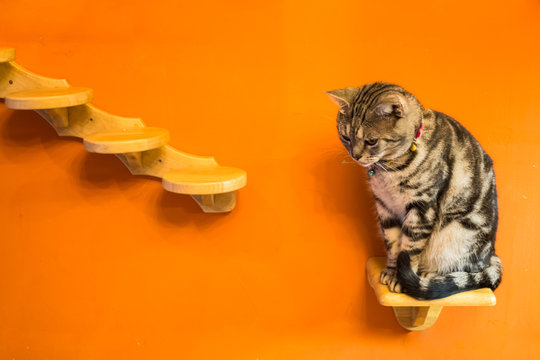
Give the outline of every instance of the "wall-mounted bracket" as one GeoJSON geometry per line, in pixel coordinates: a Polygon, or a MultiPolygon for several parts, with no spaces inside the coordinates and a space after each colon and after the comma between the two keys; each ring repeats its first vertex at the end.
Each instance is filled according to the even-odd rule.
{"type": "Polygon", "coordinates": [[[49,122],[50,125],[54,128],[60,130],[69,127],[69,117],[67,108],[56,108],[54,109],[43,109],[35,110],[36,112],[49,122]]]}
{"type": "Polygon", "coordinates": [[[231,211],[235,206],[237,199],[237,191],[233,191],[225,193],[208,195],[191,195],[204,212],[209,213],[222,213],[231,211]]]}
{"type": "Polygon", "coordinates": [[[459,293],[442,299],[432,300],[418,300],[404,294],[390,292],[386,285],[381,284],[379,280],[380,274],[386,265],[386,258],[382,257],[377,257],[368,259],[366,266],[367,275],[369,283],[373,289],[379,303],[384,306],[389,306],[393,307],[394,313],[399,324],[406,329],[412,331],[416,331],[425,330],[433,325],[436,321],[441,311],[444,306],[493,306],[497,303],[493,290],[486,288],[459,293]]]}
{"type": "Polygon", "coordinates": [[[125,158],[128,165],[128,168],[137,167],[142,167],[142,156],[143,152],[129,152],[131,153],[120,154],[118,155],[123,155],[125,158]]]}

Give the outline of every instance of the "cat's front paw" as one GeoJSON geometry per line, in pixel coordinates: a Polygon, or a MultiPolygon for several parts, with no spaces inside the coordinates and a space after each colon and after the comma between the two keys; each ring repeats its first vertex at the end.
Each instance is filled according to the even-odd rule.
{"type": "Polygon", "coordinates": [[[401,293],[401,286],[398,281],[396,275],[396,271],[397,270],[393,269],[386,268],[381,271],[380,278],[380,282],[385,285],[387,285],[388,289],[392,292],[401,293]]]}
{"type": "Polygon", "coordinates": [[[385,285],[388,285],[391,279],[396,277],[396,271],[395,269],[385,268],[381,271],[380,276],[380,282],[385,285]]]}

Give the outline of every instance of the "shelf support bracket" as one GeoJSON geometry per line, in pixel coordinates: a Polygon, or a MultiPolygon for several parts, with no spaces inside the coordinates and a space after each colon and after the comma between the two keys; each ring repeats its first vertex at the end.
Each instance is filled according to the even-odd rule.
{"type": "Polygon", "coordinates": [[[45,119],[56,129],[63,129],[69,127],[69,122],[68,109],[64,107],[61,108],[45,109],[34,110],[45,119]]]}
{"type": "Polygon", "coordinates": [[[237,195],[237,191],[233,191],[231,192],[224,193],[205,195],[191,195],[192,197],[197,203],[205,213],[218,213],[229,212],[235,207],[236,203],[237,195]]]}
{"type": "Polygon", "coordinates": [[[126,160],[128,164],[130,169],[132,168],[137,169],[142,167],[142,152],[129,152],[131,153],[126,153],[122,154],[126,160]]]}
{"type": "Polygon", "coordinates": [[[433,306],[411,307],[406,307],[394,306],[393,310],[397,320],[401,326],[410,331],[416,331],[425,330],[432,326],[436,321],[443,307],[444,306],[433,306]]]}

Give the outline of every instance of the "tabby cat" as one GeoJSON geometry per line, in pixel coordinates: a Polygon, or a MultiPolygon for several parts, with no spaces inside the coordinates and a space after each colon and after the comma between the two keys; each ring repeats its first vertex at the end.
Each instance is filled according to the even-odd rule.
{"type": "Polygon", "coordinates": [[[379,82],[357,88],[351,87],[327,92],[332,100],[340,106],[337,121],[339,137],[353,159],[359,164],[368,168],[369,182],[375,199],[379,221],[387,251],[387,266],[380,274],[380,281],[393,292],[402,292],[419,299],[436,299],[467,290],[486,287],[495,289],[501,281],[502,269],[500,260],[495,253],[494,245],[498,219],[497,195],[492,160],[473,136],[458,122],[445,114],[424,108],[414,96],[397,85],[379,82]]]}

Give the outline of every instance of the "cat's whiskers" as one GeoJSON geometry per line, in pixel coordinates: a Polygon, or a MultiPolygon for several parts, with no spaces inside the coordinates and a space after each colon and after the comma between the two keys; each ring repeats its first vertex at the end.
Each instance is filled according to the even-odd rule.
{"type": "Polygon", "coordinates": [[[386,162],[382,163],[381,163],[386,169],[384,170],[388,171],[389,170],[385,170],[388,169],[394,171],[398,171],[396,170],[398,169],[386,162]]]}
{"type": "Polygon", "coordinates": [[[378,162],[374,164],[376,165],[382,169],[386,172],[388,172],[388,171],[381,163],[378,162]]]}

